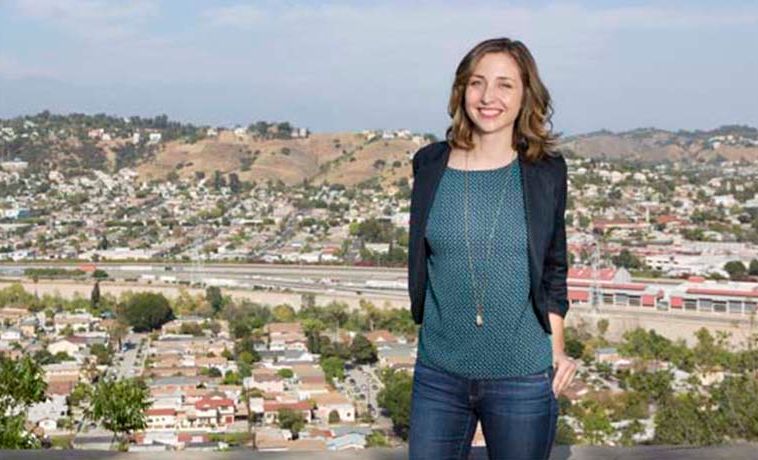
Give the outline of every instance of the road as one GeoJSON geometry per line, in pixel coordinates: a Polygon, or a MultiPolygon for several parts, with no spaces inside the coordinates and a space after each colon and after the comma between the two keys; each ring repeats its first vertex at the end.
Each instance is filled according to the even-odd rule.
{"type": "Polygon", "coordinates": [[[109,370],[109,376],[115,377],[119,379],[136,377],[142,374],[146,357],[149,340],[147,334],[143,334],[131,333],[123,341],[124,347],[116,353],[114,357],[115,363],[109,370]]]}
{"type": "Polygon", "coordinates": [[[384,386],[374,372],[373,367],[367,365],[353,368],[346,371],[345,386],[345,392],[352,398],[356,400],[356,404],[360,406],[369,407],[369,413],[376,419],[374,424],[377,428],[388,430],[392,427],[392,423],[390,419],[384,415],[377,402],[377,395],[384,386]]]}

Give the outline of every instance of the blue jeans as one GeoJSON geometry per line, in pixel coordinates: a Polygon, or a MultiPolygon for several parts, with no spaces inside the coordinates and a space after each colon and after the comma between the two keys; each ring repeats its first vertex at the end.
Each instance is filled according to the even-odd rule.
{"type": "Polygon", "coordinates": [[[530,460],[548,459],[556,432],[558,413],[558,403],[552,389],[553,366],[538,373],[522,376],[488,379],[471,379],[426,366],[417,360],[414,369],[412,392],[409,439],[409,460],[416,460],[464,460],[468,458],[477,422],[481,421],[489,460],[519,459],[530,460]]]}

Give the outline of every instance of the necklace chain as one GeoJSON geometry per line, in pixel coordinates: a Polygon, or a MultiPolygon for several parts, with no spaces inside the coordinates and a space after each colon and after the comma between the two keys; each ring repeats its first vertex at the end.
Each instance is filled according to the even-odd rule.
{"type": "MultiPolygon", "coordinates": [[[[468,172],[468,158],[469,152],[466,150],[465,157],[464,182],[464,228],[469,266],[469,271],[471,276],[472,292],[474,294],[477,310],[476,321],[476,325],[481,327],[483,324],[483,303],[484,293],[486,289],[486,272],[485,274],[484,281],[482,290],[477,292],[477,285],[475,281],[471,251],[470,247],[469,234],[468,200],[469,196],[468,172]]],[[[492,227],[487,244],[485,261],[485,265],[489,259],[491,252],[493,239],[503,201],[508,187],[504,185],[499,199],[492,227]]],[[[514,158],[509,164],[510,165],[518,159],[514,158]]]]}

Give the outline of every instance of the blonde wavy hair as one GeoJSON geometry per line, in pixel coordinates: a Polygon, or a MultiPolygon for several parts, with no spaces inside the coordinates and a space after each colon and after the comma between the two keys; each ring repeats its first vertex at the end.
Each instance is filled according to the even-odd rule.
{"type": "Polygon", "coordinates": [[[513,145],[514,149],[525,154],[528,161],[536,161],[546,154],[553,154],[557,143],[558,135],[552,133],[552,118],[553,110],[550,95],[540,78],[535,61],[529,50],[521,41],[504,38],[496,38],[483,41],[470,50],[461,61],[457,68],[448,106],[448,112],[452,120],[451,125],[447,130],[446,137],[452,147],[468,150],[473,148],[473,123],[468,116],[465,109],[465,93],[468,82],[479,60],[487,53],[507,53],[518,63],[523,89],[523,95],[520,112],[514,122],[513,145]]]}

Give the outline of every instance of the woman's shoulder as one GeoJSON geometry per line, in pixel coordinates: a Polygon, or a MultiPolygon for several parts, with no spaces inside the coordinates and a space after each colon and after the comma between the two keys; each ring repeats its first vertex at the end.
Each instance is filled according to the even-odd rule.
{"type": "Polygon", "coordinates": [[[412,160],[413,166],[413,170],[416,171],[417,169],[430,161],[436,160],[442,152],[449,147],[447,140],[443,141],[433,142],[422,147],[415,153],[412,160]]]}
{"type": "Polygon", "coordinates": [[[567,165],[565,156],[563,150],[555,149],[545,153],[535,162],[535,166],[548,172],[558,175],[558,177],[565,177],[567,173],[567,165]]]}

